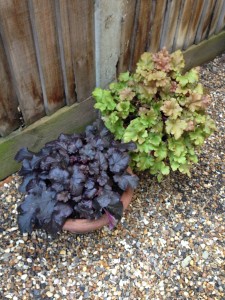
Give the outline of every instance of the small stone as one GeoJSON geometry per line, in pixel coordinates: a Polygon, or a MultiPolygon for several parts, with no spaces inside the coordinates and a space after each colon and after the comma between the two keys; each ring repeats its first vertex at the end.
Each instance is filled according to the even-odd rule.
{"type": "Polygon", "coordinates": [[[183,268],[187,267],[190,263],[192,259],[191,256],[187,256],[182,262],[181,265],[183,268]]]}
{"type": "Polygon", "coordinates": [[[51,298],[53,295],[53,293],[49,291],[46,293],[47,297],[51,298]]]}
{"type": "Polygon", "coordinates": [[[25,281],[27,278],[27,274],[23,274],[21,277],[21,279],[25,281]]]}
{"type": "Polygon", "coordinates": [[[209,257],[209,253],[206,251],[204,251],[202,255],[203,258],[206,259],[209,257]]]}

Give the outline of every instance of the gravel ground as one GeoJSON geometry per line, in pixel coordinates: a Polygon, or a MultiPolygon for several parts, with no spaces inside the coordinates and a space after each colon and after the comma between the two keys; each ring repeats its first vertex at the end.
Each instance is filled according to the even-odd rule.
{"type": "Polygon", "coordinates": [[[17,191],[20,180],[16,174],[0,183],[0,299],[51,299],[105,299],[110,300],[153,299],[197,299],[225,299],[225,231],[224,154],[225,72],[225,54],[201,67],[201,79],[205,86],[210,90],[213,102],[210,109],[210,113],[217,124],[218,130],[205,144],[198,164],[193,167],[191,179],[178,173],[174,173],[163,180],[160,184],[153,178],[144,173],[140,175],[141,181],[132,203],[116,230],[110,231],[106,228],[94,233],[83,235],[77,235],[64,232],[54,240],[41,231],[34,232],[30,238],[19,233],[16,220],[16,208],[22,197],[17,191]]]}

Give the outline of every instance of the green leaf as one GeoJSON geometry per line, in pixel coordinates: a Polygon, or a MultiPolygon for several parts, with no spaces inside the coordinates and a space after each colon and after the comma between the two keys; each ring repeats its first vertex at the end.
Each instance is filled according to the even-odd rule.
{"type": "Polygon", "coordinates": [[[182,156],[178,157],[174,155],[173,157],[174,161],[179,163],[180,164],[185,164],[187,160],[185,156],[182,156]]]}
{"type": "Polygon", "coordinates": [[[126,83],[122,82],[114,82],[109,85],[109,89],[114,93],[118,94],[119,91],[122,90],[127,86],[126,83]]]}
{"type": "Polygon", "coordinates": [[[153,175],[159,173],[157,172],[161,172],[164,175],[168,175],[170,172],[170,170],[168,166],[167,167],[163,161],[155,161],[153,165],[150,170],[150,173],[153,174],[153,175]]]}
{"type": "Polygon", "coordinates": [[[157,149],[157,147],[152,144],[150,140],[146,138],[142,144],[138,144],[137,146],[139,151],[141,152],[150,153],[152,151],[157,149]]]}
{"type": "Polygon", "coordinates": [[[170,165],[172,170],[175,171],[179,168],[180,164],[172,159],[170,159],[170,165]]]}
{"type": "Polygon", "coordinates": [[[187,149],[183,138],[182,138],[178,140],[177,140],[173,138],[169,138],[168,141],[168,146],[169,150],[173,152],[173,156],[174,155],[178,157],[182,155],[187,153],[187,149]]]}
{"type": "Polygon", "coordinates": [[[124,142],[136,141],[134,142],[138,141],[142,144],[144,141],[144,137],[145,139],[148,135],[146,129],[145,131],[146,126],[143,123],[141,119],[142,118],[137,118],[133,120],[132,120],[125,130],[124,137],[123,136],[124,142]]]}
{"type": "Polygon", "coordinates": [[[171,68],[175,71],[180,71],[184,68],[185,64],[183,54],[181,50],[179,50],[175,51],[175,52],[171,54],[171,66],[172,66],[171,68]]]}
{"type": "Polygon", "coordinates": [[[158,115],[152,108],[151,110],[147,110],[147,112],[145,114],[143,113],[140,114],[140,116],[142,124],[144,124],[146,128],[150,128],[157,123],[158,115]]]}
{"type": "Polygon", "coordinates": [[[168,119],[166,122],[166,131],[169,135],[170,134],[174,135],[175,139],[179,139],[183,133],[187,126],[187,125],[186,121],[180,119],[172,120],[168,119]]]}
{"type": "Polygon", "coordinates": [[[188,163],[180,165],[178,169],[181,173],[186,174],[190,177],[191,177],[191,176],[189,168],[190,170],[190,165],[191,164],[188,163]]]}
{"type": "Polygon", "coordinates": [[[215,129],[216,131],[216,126],[214,121],[208,116],[206,116],[205,125],[203,129],[203,130],[207,137],[212,134],[215,129]]]}
{"type": "Polygon", "coordinates": [[[148,52],[146,52],[141,55],[140,59],[137,64],[137,68],[136,72],[139,73],[137,72],[143,69],[146,70],[152,70],[154,67],[154,63],[152,59],[152,53],[148,52]]]}
{"type": "Polygon", "coordinates": [[[167,148],[166,144],[162,142],[155,150],[154,152],[154,156],[157,157],[157,160],[162,160],[166,158],[167,156],[168,151],[167,148]]]}
{"type": "Polygon", "coordinates": [[[161,144],[162,139],[162,135],[157,133],[149,133],[148,136],[148,138],[152,145],[153,144],[155,146],[159,146],[160,142],[161,144]]]}
{"type": "Polygon", "coordinates": [[[192,155],[188,155],[188,159],[193,162],[196,163],[198,162],[198,158],[196,154],[192,155]]]}
{"type": "Polygon", "coordinates": [[[187,85],[189,83],[194,83],[198,81],[198,72],[197,70],[193,68],[194,69],[192,69],[184,74],[185,75],[178,75],[176,78],[176,79],[180,84],[183,87],[187,85]]]}
{"type": "Polygon", "coordinates": [[[102,88],[95,88],[95,89],[92,94],[96,101],[96,103],[94,106],[95,108],[100,110],[102,112],[107,111],[111,111],[115,109],[116,105],[110,91],[101,89],[102,88]]]}
{"type": "Polygon", "coordinates": [[[137,168],[141,171],[149,169],[154,163],[154,157],[146,153],[131,153],[131,156],[132,160],[136,162],[136,164],[137,168]]]}
{"type": "Polygon", "coordinates": [[[125,129],[124,129],[122,120],[120,120],[115,111],[108,116],[102,117],[102,118],[104,122],[106,127],[114,134],[117,139],[122,139],[125,129]]]}
{"type": "Polygon", "coordinates": [[[198,146],[203,145],[205,139],[204,134],[201,128],[200,127],[198,128],[193,132],[189,132],[189,136],[190,138],[194,143],[194,144],[198,146]]]}
{"type": "Polygon", "coordinates": [[[118,78],[120,82],[126,82],[130,80],[131,79],[130,74],[129,72],[124,72],[126,73],[121,73],[118,78]]]}

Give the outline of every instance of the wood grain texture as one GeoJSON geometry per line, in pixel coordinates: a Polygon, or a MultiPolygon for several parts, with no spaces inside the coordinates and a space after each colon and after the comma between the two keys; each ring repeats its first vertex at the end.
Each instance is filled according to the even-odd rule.
{"type": "Polygon", "coordinates": [[[160,39],[161,37],[164,20],[165,11],[166,7],[167,1],[163,0],[152,0],[155,6],[155,8],[153,12],[152,17],[153,18],[150,24],[151,25],[150,27],[149,48],[148,46],[149,51],[153,52],[153,53],[157,52],[160,48],[160,39]]]}
{"type": "Polygon", "coordinates": [[[64,0],[55,0],[56,12],[57,24],[58,34],[58,38],[60,50],[60,54],[61,60],[64,85],[66,101],[67,105],[71,105],[76,101],[75,88],[75,76],[73,66],[72,50],[71,46],[70,33],[69,19],[68,2],[64,0]]]}
{"type": "Polygon", "coordinates": [[[151,26],[154,26],[153,15],[153,8],[154,10],[153,3],[155,1],[149,0],[138,0],[136,7],[137,12],[136,13],[136,20],[133,33],[133,49],[131,54],[132,56],[132,60],[130,69],[133,70],[135,69],[137,61],[138,61],[142,53],[148,50],[149,35],[151,28],[151,26]]]}
{"type": "Polygon", "coordinates": [[[216,34],[223,30],[224,30],[225,26],[225,1],[223,1],[223,5],[221,9],[220,14],[216,28],[215,32],[216,34]]]}
{"type": "Polygon", "coordinates": [[[117,67],[117,77],[119,73],[124,72],[129,68],[130,64],[131,52],[131,48],[132,36],[134,27],[135,17],[135,12],[137,1],[135,0],[128,0],[123,3],[123,12],[121,26],[120,47],[120,52],[119,59],[117,67]]]}
{"type": "Polygon", "coordinates": [[[191,45],[194,44],[195,38],[201,16],[202,10],[204,5],[204,1],[202,0],[195,0],[194,3],[191,15],[190,16],[190,20],[189,27],[187,31],[186,38],[183,47],[185,49],[191,45]]]}
{"type": "Polygon", "coordinates": [[[75,76],[76,92],[78,102],[84,101],[86,98],[90,96],[95,86],[95,60],[94,62],[95,54],[94,31],[94,1],[84,0],[67,0],[69,19],[69,24],[70,38],[72,50],[72,54],[73,68],[75,76]]]}
{"type": "Polygon", "coordinates": [[[208,37],[213,36],[211,35],[215,34],[217,24],[221,13],[223,9],[223,5],[225,6],[224,4],[225,2],[224,0],[217,0],[215,6],[213,13],[213,14],[209,30],[208,37]]]}
{"type": "Polygon", "coordinates": [[[19,116],[17,108],[18,107],[18,103],[15,91],[14,90],[11,78],[11,76],[6,56],[1,37],[0,38],[0,136],[5,136],[7,135],[20,126],[19,116]]]}
{"type": "Polygon", "coordinates": [[[90,98],[79,104],[75,104],[69,107],[64,107],[51,116],[45,117],[31,125],[27,128],[20,131],[21,130],[15,132],[8,137],[0,139],[0,181],[6,177],[15,172],[19,169],[20,165],[14,161],[14,157],[18,150],[22,147],[27,147],[33,151],[38,151],[42,147],[49,141],[56,139],[60,133],[69,133],[80,132],[84,131],[85,126],[90,123],[96,119],[96,112],[93,108],[94,101],[90,98]]]}
{"type": "Polygon", "coordinates": [[[43,102],[43,98],[37,65],[35,52],[31,29],[30,21],[27,2],[26,0],[19,1],[13,0],[9,0],[0,2],[0,28],[3,41],[12,75],[17,96],[24,120],[26,124],[30,124],[41,117],[45,115],[43,102]]]}
{"type": "Polygon", "coordinates": [[[43,80],[42,87],[45,91],[47,99],[46,107],[45,108],[47,114],[51,114],[57,110],[61,107],[65,105],[64,96],[64,88],[60,58],[59,49],[57,38],[56,21],[55,13],[54,0],[30,0],[32,3],[30,7],[33,13],[34,17],[34,35],[37,35],[37,41],[36,50],[38,55],[40,56],[39,59],[40,64],[39,71],[43,76],[43,80]]]}
{"type": "Polygon", "coordinates": [[[212,37],[207,40],[202,41],[202,42],[197,45],[193,45],[183,52],[185,61],[185,70],[189,70],[191,68],[195,66],[199,66],[213,59],[218,55],[219,55],[225,51],[225,31],[223,31],[217,35],[213,35],[212,37]]]}
{"type": "Polygon", "coordinates": [[[160,47],[161,48],[166,47],[169,52],[171,52],[173,47],[174,40],[178,22],[178,18],[179,14],[181,8],[182,0],[168,0],[167,8],[166,13],[164,20],[163,28],[161,36],[160,47]]]}
{"type": "Polygon", "coordinates": [[[208,29],[211,23],[211,20],[212,18],[216,0],[211,0],[209,1],[205,0],[204,2],[204,6],[201,12],[201,17],[197,31],[195,40],[195,44],[197,44],[201,41],[205,39],[207,37],[208,29]]]}
{"type": "Polygon", "coordinates": [[[179,22],[177,25],[176,35],[174,41],[173,47],[173,51],[177,50],[178,49],[182,49],[185,41],[191,18],[190,18],[194,3],[195,0],[189,0],[183,2],[183,6],[178,9],[180,9],[179,22]]]}

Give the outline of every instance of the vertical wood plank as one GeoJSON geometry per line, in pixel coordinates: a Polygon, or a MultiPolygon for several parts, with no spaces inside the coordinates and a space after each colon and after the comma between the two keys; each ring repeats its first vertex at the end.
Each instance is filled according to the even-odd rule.
{"type": "Polygon", "coordinates": [[[60,53],[64,85],[66,101],[67,105],[71,105],[76,101],[75,92],[75,79],[73,67],[72,50],[71,45],[70,34],[69,21],[68,2],[64,0],[55,0],[56,12],[57,23],[58,35],[58,40],[60,49],[60,53]]]}
{"type": "Polygon", "coordinates": [[[135,13],[137,0],[128,0],[123,3],[123,11],[121,27],[120,48],[120,54],[117,69],[117,75],[122,72],[124,72],[129,69],[131,54],[131,44],[133,31],[135,20],[135,13]]]}
{"type": "Polygon", "coordinates": [[[151,1],[155,1],[155,9],[153,17],[152,25],[150,31],[151,29],[150,38],[149,51],[153,52],[157,52],[160,48],[160,40],[162,32],[163,25],[164,19],[164,15],[167,1],[163,0],[153,0],[151,1]]]}
{"type": "Polygon", "coordinates": [[[18,128],[20,124],[19,120],[19,116],[17,108],[18,104],[17,98],[13,87],[9,68],[7,61],[7,59],[3,45],[1,37],[0,38],[0,136],[5,136],[12,132],[14,130],[18,128]]]}
{"type": "Polygon", "coordinates": [[[83,101],[88,98],[91,94],[95,85],[95,63],[94,59],[95,55],[94,34],[94,1],[84,0],[67,0],[68,8],[70,37],[71,41],[73,66],[75,77],[76,90],[77,100],[79,102],[83,101]]]}
{"type": "Polygon", "coordinates": [[[57,33],[56,26],[55,13],[54,0],[30,0],[30,11],[34,18],[33,34],[37,37],[36,51],[39,58],[39,71],[43,77],[42,88],[45,93],[47,98],[46,111],[47,114],[51,114],[57,110],[61,107],[65,105],[64,96],[64,89],[59,51],[57,39],[57,33]]]}
{"type": "Polygon", "coordinates": [[[176,33],[175,39],[174,40],[173,51],[177,50],[178,49],[182,49],[184,44],[188,29],[191,18],[190,19],[191,14],[190,12],[192,11],[194,2],[196,0],[194,0],[183,1],[183,5],[180,16],[180,21],[177,28],[176,33]]]}
{"type": "Polygon", "coordinates": [[[223,1],[223,5],[221,10],[220,13],[219,19],[216,27],[215,33],[217,34],[224,29],[225,25],[225,1],[223,1]]]}
{"type": "Polygon", "coordinates": [[[161,35],[160,48],[166,47],[169,52],[173,51],[172,50],[174,40],[178,21],[179,13],[181,8],[182,0],[168,0],[168,4],[164,22],[163,26],[163,30],[161,35]]]}
{"type": "Polygon", "coordinates": [[[12,75],[17,96],[24,120],[26,124],[32,123],[41,117],[45,115],[43,101],[43,97],[40,82],[37,65],[35,52],[31,29],[30,21],[27,2],[26,0],[17,1],[15,0],[8,0],[6,1],[1,1],[0,6],[0,27],[1,33],[12,75]]]}
{"type": "Polygon", "coordinates": [[[201,17],[198,28],[195,40],[195,44],[199,44],[198,43],[206,38],[208,30],[207,30],[211,22],[212,15],[214,8],[215,4],[215,0],[211,0],[209,1],[204,1],[204,5],[203,9],[201,13],[201,17]]]}
{"type": "Polygon", "coordinates": [[[201,13],[204,5],[204,1],[202,0],[195,0],[194,3],[192,11],[191,18],[187,32],[185,41],[183,47],[185,49],[194,43],[195,38],[199,23],[201,17],[201,13]]]}
{"type": "Polygon", "coordinates": [[[134,70],[136,64],[140,57],[143,52],[147,51],[149,39],[148,40],[150,28],[152,20],[152,0],[138,0],[137,7],[136,5],[136,10],[138,10],[136,16],[136,24],[134,28],[133,37],[134,38],[132,42],[133,44],[133,53],[131,53],[132,57],[132,65],[131,69],[134,70]]]}
{"type": "Polygon", "coordinates": [[[211,22],[209,31],[208,36],[209,37],[213,35],[215,33],[217,24],[221,13],[222,12],[223,4],[225,7],[224,3],[225,4],[224,0],[217,0],[216,3],[215,8],[213,12],[213,16],[211,22]]]}

